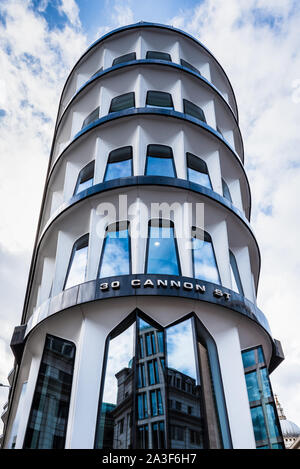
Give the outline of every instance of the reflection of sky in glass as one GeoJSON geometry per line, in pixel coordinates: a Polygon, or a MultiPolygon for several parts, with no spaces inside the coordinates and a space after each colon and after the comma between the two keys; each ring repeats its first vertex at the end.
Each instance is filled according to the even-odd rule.
{"type": "Polygon", "coordinates": [[[119,178],[126,177],[130,177],[132,174],[132,161],[133,160],[129,159],[128,160],[124,160],[119,162],[109,163],[107,164],[107,168],[104,180],[106,181],[119,178]]]}
{"type": "Polygon", "coordinates": [[[148,256],[147,269],[147,273],[152,274],[162,274],[179,275],[179,271],[174,237],[173,227],[166,228],[158,227],[150,227],[150,232],[148,256]]]}
{"type": "Polygon", "coordinates": [[[72,264],[70,269],[65,287],[66,289],[84,282],[87,262],[88,246],[83,247],[83,248],[76,250],[73,259],[72,264]]]}
{"type": "Polygon", "coordinates": [[[128,229],[117,232],[121,236],[116,238],[116,232],[112,232],[108,231],[106,237],[104,241],[104,249],[99,277],[106,277],[120,275],[125,275],[129,274],[129,246],[128,229]]]}
{"type": "Polygon", "coordinates": [[[117,396],[117,380],[114,375],[124,368],[128,368],[129,363],[134,355],[134,324],[122,333],[110,341],[109,346],[107,364],[103,397],[103,402],[106,403],[116,404],[117,396]]]}
{"type": "Polygon", "coordinates": [[[216,283],[219,283],[219,277],[212,245],[211,243],[197,238],[193,238],[193,253],[195,274],[195,278],[205,280],[216,283]]]}
{"type": "Polygon", "coordinates": [[[265,424],[262,407],[258,406],[251,409],[251,413],[253,426],[256,440],[263,440],[267,438],[267,436],[265,424]]]}
{"type": "Polygon", "coordinates": [[[255,351],[253,348],[252,350],[246,351],[242,353],[242,356],[244,368],[246,368],[248,367],[256,364],[255,355],[255,351]]]}
{"type": "Polygon", "coordinates": [[[260,395],[258,382],[256,370],[255,372],[249,373],[245,375],[245,376],[247,387],[249,401],[253,401],[258,400],[260,399],[260,395]]]}
{"type": "Polygon", "coordinates": [[[76,190],[76,194],[80,193],[82,191],[87,189],[93,185],[93,178],[91,178],[87,180],[78,184],[78,186],[76,190]]]}
{"type": "Polygon", "coordinates": [[[194,352],[192,328],[191,318],[190,319],[166,329],[166,341],[167,353],[168,367],[179,371],[191,377],[196,380],[196,366],[194,352]]]}
{"type": "Polygon", "coordinates": [[[141,318],[138,318],[138,324],[139,330],[147,329],[153,327],[151,326],[141,318]]]}
{"type": "Polygon", "coordinates": [[[199,171],[197,171],[193,169],[188,167],[188,180],[195,183],[202,185],[210,189],[212,188],[211,185],[210,180],[208,175],[199,171]]]}
{"type": "Polygon", "coordinates": [[[175,177],[173,162],[171,158],[161,158],[157,157],[147,156],[146,175],[154,175],[162,176],[175,177]]]}
{"type": "Polygon", "coordinates": [[[279,436],[279,431],[276,420],[274,405],[272,404],[267,404],[266,407],[268,419],[268,425],[270,433],[271,438],[275,438],[279,436]]]}
{"type": "Polygon", "coordinates": [[[267,368],[264,368],[260,370],[262,382],[263,393],[264,397],[271,397],[271,392],[267,368]]]}

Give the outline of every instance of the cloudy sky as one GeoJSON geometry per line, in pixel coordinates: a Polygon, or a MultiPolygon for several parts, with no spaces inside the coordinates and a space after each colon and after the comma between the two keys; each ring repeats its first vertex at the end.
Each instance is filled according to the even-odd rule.
{"type": "MultiPolygon", "coordinates": [[[[9,344],[13,329],[20,321],[23,302],[56,114],[61,90],[68,73],[75,62],[92,42],[104,33],[118,26],[143,20],[161,22],[181,28],[202,41],[224,66],[235,91],[239,107],[240,123],[245,145],[246,166],[252,190],[252,223],[261,248],[262,262],[258,303],[269,319],[274,336],[282,341],[287,360],[272,374],[273,389],[278,395],[288,417],[300,425],[300,356],[299,339],[300,321],[298,299],[300,270],[298,241],[300,236],[299,198],[300,186],[300,3],[296,0],[162,0],[0,0],[0,9],[0,268],[0,382],[6,383],[6,376],[14,364],[9,344]]],[[[7,400],[7,389],[0,387],[0,407],[7,400]]]]}

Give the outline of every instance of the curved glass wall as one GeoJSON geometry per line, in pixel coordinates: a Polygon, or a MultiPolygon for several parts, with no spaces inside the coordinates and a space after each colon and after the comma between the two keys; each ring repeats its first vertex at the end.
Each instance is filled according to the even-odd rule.
{"type": "Polygon", "coordinates": [[[99,278],[121,275],[127,275],[131,273],[131,263],[129,231],[129,222],[125,221],[111,224],[107,227],[101,255],[99,274],[99,278]]]}
{"type": "Polygon", "coordinates": [[[187,177],[189,181],[202,185],[212,190],[212,187],[206,163],[199,157],[188,152],[186,155],[187,157],[187,177]]]}
{"type": "Polygon", "coordinates": [[[242,356],[245,373],[245,377],[251,414],[257,449],[283,449],[284,445],[274,399],[262,348],[263,347],[259,346],[242,352],[242,356]]]}
{"type": "Polygon", "coordinates": [[[64,289],[67,289],[84,282],[85,280],[87,264],[88,251],[89,237],[89,233],[80,238],[74,243],[67,273],[64,289]]]}
{"type": "Polygon", "coordinates": [[[68,417],[74,365],[75,351],[75,345],[68,341],[60,338],[47,335],[33,399],[32,405],[25,436],[23,448],[40,449],[64,449],[65,443],[68,417]]]}
{"type": "Polygon", "coordinates": [[[192,253],[193,263],[194,277],[198,279],[204,280],[215,283],[220,283],[220,278],[213,247],[212,241],[210,235],[199,228],[193,227],[192,230],[192,253]]]}
{"type": "Polygon", "coordinates": [[[214,395],[214,383],[211,374],[211,358],[205,341],[198,333],[203,326],[193,314],[173,325],[163,328],[140,312],[136,311],[111,334],[107,343],[95,442],[95,448],[141,448],[162,449],[166,448],[189,449],[216,448],[222,447],[222,440],[218,418],[217,406],[214,395]]]}
{"type": "Polygon", "coordinates": [[[149,222],[149,230],[146,259],[146,273],[151,274],[161,274],[180,275],[180,266],[176,240],[174,236],[174,225],[171,220],[154,219],[149,222]]]}
{"type": "Polygon", "coordinates": [[[152,144],[147,147],[146,165],[145,170],[145,175],[165,176],[172,177],[176,177],[176,171],[173,158],[173,152],[171,147],[164,145],[152,144]]]}
{"type": "Polygon", "coordinates": [[[117,149],[110,152],[108,158],[107,165],[104,177],[104,181],[106,181],[119,178],[132,176],[133,172],[132,153],[132,146],[126,146],[117,149]]]}

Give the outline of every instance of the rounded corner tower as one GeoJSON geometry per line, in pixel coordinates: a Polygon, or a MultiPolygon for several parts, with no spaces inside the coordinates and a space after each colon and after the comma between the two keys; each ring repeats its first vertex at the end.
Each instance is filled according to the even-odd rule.
{"type": "Polygon", "coordinates": [[[269,376],[283,359],[280,342],[272,338],[267,320],[256,304],[260,265],[259,248],[250,225],[251,195],[243,164],[244,153],[234,92],[221,65],[201,43],[184,32],[169,26],[142,22],[116,29],[96,41],[77,62],[67,80],[61,96],[21,324],[16,327],[11,342],[16,364],[9,375],[10,393],[2,418],[4,425],[2,448],[111,448],[122,449],[283,448],[283,441],[269,376]]]}

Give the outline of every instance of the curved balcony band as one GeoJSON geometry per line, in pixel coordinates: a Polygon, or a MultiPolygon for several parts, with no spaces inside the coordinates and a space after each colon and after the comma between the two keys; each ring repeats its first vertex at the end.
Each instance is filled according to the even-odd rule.
{"type": "Polygon", "coordinates": [[[190,181],[182,179],[163,176],[130,176],[132,177],[120,178],[96,184],[91,187],[80,192],[72,197],[69,201],[62,204],[52,215],[40,234],[37,246],[38,250],[44,236],[50,227],[62,214],[75,205],[88,198],[105,192],[111,190],[119,189],[127,187],[144,186],[149,186],[149,185],[173,187],[179,189],[188,190],[209,198],[228,210],[240,220],[248,230],[256,246],[259,260],[258,273],[258,277],[256,283],[256,288],[258,284],[261,262],[260,250],[255,236],[250,223],[241,211],[232,204],[229,200],[212,190],[206,187],[190,181]]]}
{"type": "MultiPolygon", "coordinates": [[[[200,127],[214,137],[215,137],[224,144],[229,149],[236,159],[245,177],[247,188],[249,195],[249,218],[250,220],[251,206],[251,197],[249,181],[239,155],[236,152],[223,136],[223,135],[201,120],[187,114],[174,110],[143,107],[144,108],[131,108],[110,113],[94,121],[75,134],[73,138],[58,156],[51,168],[51,161],[49,164],[47,180],[49,180],[55,167],[62,156],[72,145],[75,142],[81,137],[97,127],[105,124],[108,122],[121,118],[139,115],[158,115],[171,117],[189,122],[200,127]]],[[[54,143],[53,143],[51,152],[53,153],[54,143]]],[[[47,182],[46,187],[47,189],[47,182]]]]}
{"type": "Polygon", "coordinates": [[[98,279],[86,282],[63,291],[57,296],[47,300],[36,310],[27,323],[16,328],[12,339],[12,348],[18,360],[20,360],[25,343],[31,333],[37,325],[51,316],[64,311],[72,307],[91,302],[112,298],[119,298],[133,296],[151,296],[158,280],[179,282],[182,288],[162,287],[156,287],[155,294],[159,296],[191,299],[197,301],[202,301],[221,306],[237,313],[253,321],[261,327],[267,335],[272,345],[272,355],[269,368],[270,373],[278,366],[283,359],[278,341],[273,339],[268,321],[260,309],[242,295],[217,284],[188,277],[168,275],[140,274],[132,274],[98,279]],[[99,286],[107,284],[116,286],[102,290],[99,286]],[[197,290],[195,285],[201,285],[204,290],[197,290]],[[142,286],[148,281],[147,289],[142,286]],[[223,292],[221,296],[215,293],[219,291],[223,292]],[[154,287],[149,285],[149,280],[153,283],[154,287]]]}
{"type": "Polygon", "coordinates": [[[62,101],[67,87],[70,79],[73,73],[84,58],[98,45],[106,40],[123,31],[128,31],[139,28],[155,28],[174,32],[180,34],[180,35],[189,39],[202,48],[215,62],[218,66],[222,72],[231,90],[235,105],[236,118],[238,122],[238,109],[235,94],[229,79],[225,71],[222,66],[219,62],[210,51],[207,47],[194,37],[188,33],[172,26],[149,22],[142,22],[133,24],[120,27],[113,30],[105,34],[94,42],[84,53],[78,60],[72,69],[67,78],[62,92],[59,104],[59,108],[61,107],[62,101]]]}
{"type": "Polygon", "coordinates": [[[177,63],[154,59],[140,59],[115,65],[107,69],[101,71],[95,74],[85,83],[79,88],[65,107],[63,112],[56,123],[55,129],[54,140],[63,120],[63,119],[71,105],[83,91],[86,91],[89,86],[100,78],[121,69],[141,65],[160,65],[182,71],[198,79],[217,95],[217,97],[221,99],[223,103],[229,111],[233,118],[237,128],[242,149],[242,161],[244,161],[244,150],[243,141],[237,118],[228,102],[226,101],[221,93],[216,86],[211,83],[211,82],[201,75],[192,70],[177,63]]]}

